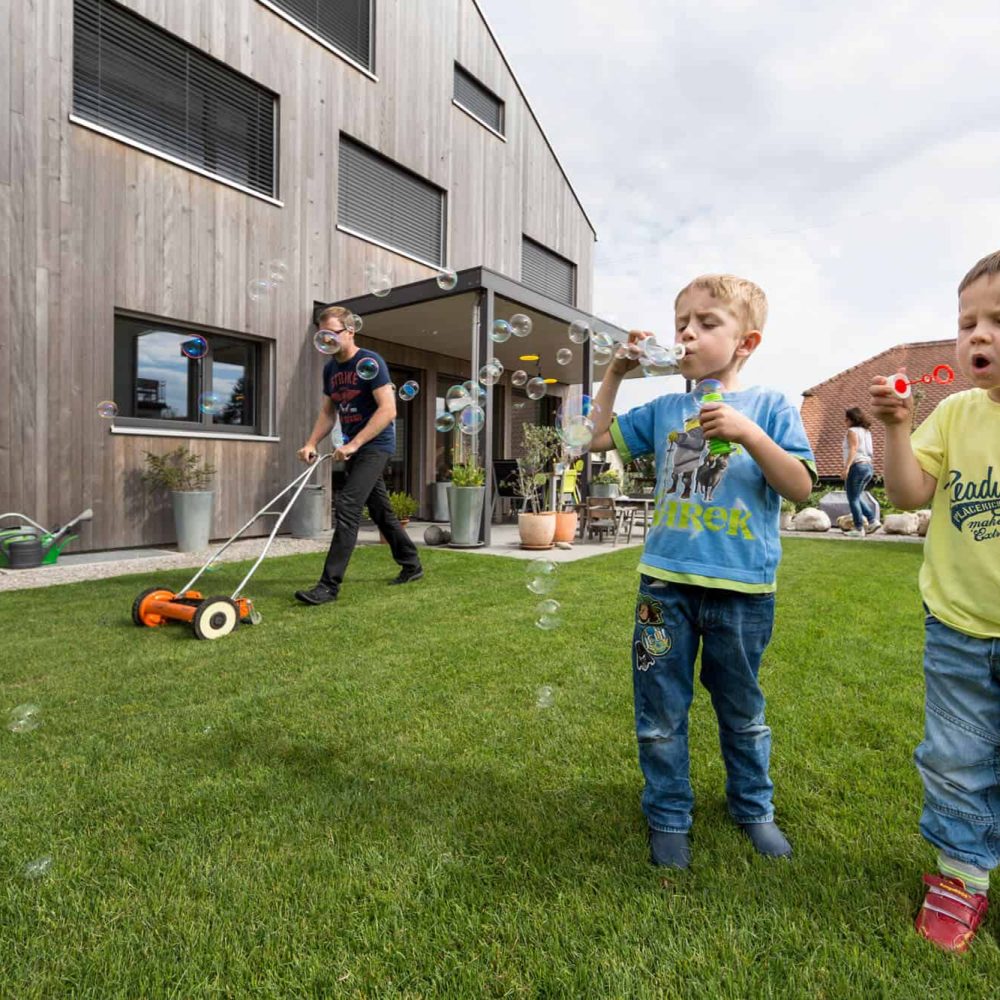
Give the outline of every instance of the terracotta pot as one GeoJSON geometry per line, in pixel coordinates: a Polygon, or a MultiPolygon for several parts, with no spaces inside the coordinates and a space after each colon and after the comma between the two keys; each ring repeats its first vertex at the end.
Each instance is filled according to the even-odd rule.
{"type": "MultiPolygon", "coordinates": [[[[405,529],[411,520],[409,518],[400,520],[401,527],[405,529]]],[[[379,530],[379,544],[387,544],[387,540],[379,530]]]]}
{"type": "Polygon", "coordinates": [[[578,513],[575,511],[567,511],[563,512],[557,512],[555,518],[556,524],[554,536],[554,542],[563,542],[572,543],[575,537],[578,525],[578,513]]]}
{"type": "Polygon", "coordinates": [[[518,515],[518,523],[521,546],[528,549],[547,549],[553,546],[556,527],[556,512],[544,512],[535,514],[531,513],[522,513],[518,515]]]}

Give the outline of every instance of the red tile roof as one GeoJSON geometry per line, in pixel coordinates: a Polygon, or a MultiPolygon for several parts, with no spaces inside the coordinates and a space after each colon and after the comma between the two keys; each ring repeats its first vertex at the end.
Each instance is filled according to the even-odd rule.
{"type": "MultiPolygon", "coordinates": [[[[943,398],[973,387],[958,370],[955,361],[955,338],[895,346],[834,376],[803,392],[802,419],[817,461],[817,469],[821,478],[841,478],[843,473],[842,444],[846,429],[843,414],[848,407],[857,406],[871,419],[869,387],[874,375],[890,376],[905,366],[912,380],[932,371],[939,364],[949,364],[955,372],[955,380],[946,386],[936,383],[912,387],[925,391],[917,410],[917,424],[927,417],[943,398]]],[[[873,419],[872,426],[876,474],[881,474],[883,468],[884,436],[881,423],[873,419]]]]}

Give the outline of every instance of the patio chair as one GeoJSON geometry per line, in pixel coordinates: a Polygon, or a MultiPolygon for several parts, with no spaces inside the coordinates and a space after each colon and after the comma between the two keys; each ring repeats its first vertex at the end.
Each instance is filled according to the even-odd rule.
{"type": "Polygon", "coordinates": [[[603,541],[605,534],[610,532],[613,544],[616,544],[618,535],[623,530],[625,511],[617,508],[613,498],[602,498],[588,497],[586,505],[586,531],[589,538],[597,537],[599,541],[603,541]]]}

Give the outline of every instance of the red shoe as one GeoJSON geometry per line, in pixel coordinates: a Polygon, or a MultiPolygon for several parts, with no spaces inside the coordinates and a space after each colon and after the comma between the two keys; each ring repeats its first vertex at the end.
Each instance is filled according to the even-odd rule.
{"type": "Polygon", "coordinates": [[[923,904],[916,919],[915,928],[920,935],[944,950],[961,953],[966,951],[987,911],[988,902],[986,895],[968,892],[960,879],[936,874],[923,875],[923,880],[928,888],[923,904]]]}

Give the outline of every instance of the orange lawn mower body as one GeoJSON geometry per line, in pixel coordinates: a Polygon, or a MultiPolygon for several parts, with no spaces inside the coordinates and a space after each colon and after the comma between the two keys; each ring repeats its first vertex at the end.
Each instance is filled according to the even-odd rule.
{"type": "Polygon", "coordinates": [[[173,621],[189,624],[197,639],[214,640],[229,634],[240,624],[258,624],[261,619],[251,600],[242,593],[244,588],[264,558],[284,520],[308,481],[324,461],[332,457],[328,454],[320,457],[262,508],[254,514],[248,522],[219,548],[186,585],[175,591],[163,586],[147,588],[135,598],[132,608],[132,618],[135,626],[155,628],[173,621]],[[273,515],[277,518],[262,552],[231,595],[206,597],[192,587],[219,558],[256,520],[265,515],[273,515]],[[291,494],[282,510],[269,509],[287,494],[291,494]]]}

